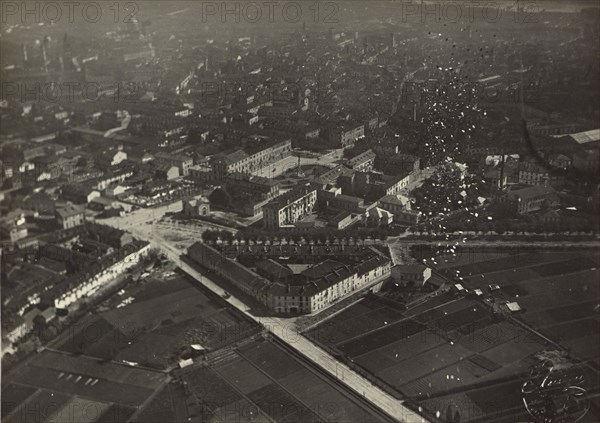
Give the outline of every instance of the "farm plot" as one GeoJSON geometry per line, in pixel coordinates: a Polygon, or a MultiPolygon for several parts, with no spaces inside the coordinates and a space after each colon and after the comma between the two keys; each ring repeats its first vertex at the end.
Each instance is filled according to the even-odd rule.
{"type": "Polygon", "coordinates": [[[292,423],[301,421],[309,423],[315,423],[321,421],[315,413],[296,399],[279,385],[271,383],[249,394],[248,398],[275,421],[280,422],[288,422],[292,423]]]}
{"type": "Polygon", "coordinates": [[[73,353],[82,353],[104,359],[111,359],[114,355],[114,351],[125,347],[130,340],[124,333],[120,331],[108,321],[98,316],[94,316],[90,319],[87,319],[76,326],[69,329],[70,333],[64,336],[64,340],[58,347],[60,350],[73,353]]]}
{"type": "Polygon", "coordinates": [[[184,373],[183,378],[187,383],[188,387],[195,397],[200,399],[207,407],[213,409],[222,408],[229,404],[235,403],[244,397],[233,388],[214,371],[208,367],[198,367],[184,373]]]}
{"type": "Polygon", "coordinates": [[[480,304],[474,304],[451,313],[446,314],[434,320],[434,325],[442,331],[446,333],[455,330],[459,330],[463,327],[467,326],[471,327],[477,324],[477,322],[484,320],[488,320],[491,318],[489,310],[480,304]]]}
{"type": "Polygon", "coordinates": [[[7,423],[34,423],[45,421],[61,421],[58,412],[69,400],[72,396],[52,390],[39,390],[37,393],[31,396],[25,401],[17,406],[5,420],[6,415],[2,414],[2,419],[7,423]]]}
{"type": "Polygon", "coordinates": [[[505,270],[485,274],[485,278],[481,278],[481,275],[472,276],[465,278],[468,282],[468,286],[476,286],[485,280],[484,284],[497,284],[501,286],[509,285],[533,279],[539,278],[539,274],[531,268],[526,267],[522,268],[505,270]]]}
{"type": "Polygon", "coordinates": [[[578,257],[570,259],[552,262],[553,263],[546,263],[542,265],[534,266],[532,269],[542,277],[566,274],[580,271],[582,270],[594,268],[597,264],[588,257],[578,257]]]}
{"type": "Polygon", "coordinates": [[[521,388],[524,380],[518,379],[510,381],[491,385],[467,391],[468,397],[481,409],[487,411],[486,415],[508,410],[515,410],[520,414],[526,412],[522,401],[521,388]]]}
{"type": "MultiPolygon", "coordinates": [[[[447,265],[438,267],[448,274],[452,274],[458,271],[462,275],[470,276],[474,275],[491,273],[509,268],[521,268],[539,265],[541,263],[551,263],[557,261],[563,261],[566,259],[577,259],[582,253],[554,252],[524,251],[518,250],[514,253],[505,254],[497,258],[482,260],[477,260],[478,255],[474,255],[472,261],[464,260],[460,261],[464,263],[456,263],[451,266],[447,265]]],[[[485,257],[483,252],[480,257],[485,257]]]]}
{"type": "Polygon", "coordinates": [[[2,387],[1,412],[1,416],[6,416],[14,410],[18,406],[27,400],[28,398],[36,393],[37,389],[31,387],[13,384],[8,384],[2,387]]]}
{"type": "Polygon", "coordinates": [[[396,341],[401,340],[425,330],[425,326],[415,321],[407,320],[391,325],[385,327],[348,342],[336,346],[337,349],[350,357],[355,357],[377,349],[396,341]]]}
{"type": "Polygon", "coordinates": [[[136,408],[124,406],[120,404],[112,404],[96,421],[95,423],[118,423],[126,421],[133,415],[136,410],[136,408]]]}
{"type": "Polygon", "coordinates": [[[334,345],[355,337],[362,334],[378,328],[386,324],[391,324],[403,318],[403,314],[399,311],[382,304],[369,299],[365,299],[343,311],[334,318],[327,321],[313,329],[307,331],[305,335],[319,343],[326,345],[334,345]]]}
{"type": "Polygon", "coordinates": [[[139,369],[124,365],[120,365],[112,363],[104,363],[82,356],[75,357],[59,353],[46,350],[40,354],[33,363],[34,366],[50,369],[66,373],[83,375],[108,381],[118,383],[123,383],[144,388],[155,388],[159,386],[164,379],[164,375],[161,373],[139,369]]]}
{"type": "Polygon", "coordinates": [[[423,331],[402,340],[394,342],[380,349],[355,358],[354,361],[358,364],[374,373],[377,373],[385,369],[396,365],[405,360],[409,359],[443,344],[447,341],[435,333],[428,331],[423,331]]]}
{"type": "Polygon", "coordinates": [[[76,396],[73,396],[64,404],[62,408],[58,409],[56,419],[52,420],[70,423],[90,423],[94,422],[108,410],[110,406],[109,404],[94,401],[76,396]]]}
{"type": "Polygon", "coordinates": [[[229,382],[244,395],[262,388],[267,385],[271,384],[272,380],[267,377],[254,366],[248,362],[238,357],[240,359],[215,366],[215,368],[220,375],[229,382]]]}
{"type": "Polygon", "coordinates": [[[538,338],[534,335],[517,325],[506,321],[501,321],[473,331],[462,335],[456,338],[456,341],[475,353],[479,353],[511,341],[516,343],[527,342],[537,342],[538,338]]]}
{"type": "Polygon", "coordinates": [[[469,351],[460,345],[443,344],[435,348],[428,350],[410,359],[403,361],[376,374],[380,378],[392,386],[399,388],[409,382],[415,380],[420,379],[434,372],[451,364],[453,364],[470,355],[469,351]]]}
{"type": "Polygon", "coordinates": [[[91,383],[95,378],[80,374],[68,374],[57,370],[30,366],[25,369],[20,370],[18,375],[15,375],[15,381],[22,384],[38,386],[44,389],[58,391],[70,395],[79,395],[95,399],[102,402],[109,402],[120,403],[129,405],[136,404],[141,404],[152,394],[153,389],[146,388],[138,386],[114,382],[107,380],[98,380],[93,386],[91,383]]]}
{"type": "Polygon", "coordinates": [[[478,382],[480,377],[489,374],[490,371],[477,362],[476,355],[465,359],[427,375],[412,381],[400,387],[400,390],[406,395],[412,398],[425,398],[437,395],[444,392],[464,388],[478,382]]]}
{"type": "Polygon", "coordinates": [[[188,421],[187,405],[185,399],[185,389],[178,383],[173,382],[166,385],[154,396],[152,401],[142,410],[138,417],[138,421],[146,423],[162,423],[166,422],[181,423],[188,421]]]}
{"type": "Polygon", "coordinates": [[[250,341],[234,350],[217,357],[207,366],[184,369],[183,376],[194,394],[207,407],[215,417],[236,415],[241,421],[272,421],[288,423],[303,422],[311,423],[330,422],[362,423],[367,422],[387,422],[388,418],[369,409],[360,397],[354,397],[339,386],[313,369],[310,364],[292,355],[275,343],[263,340],[250,341]],[[244,416],[237,416],[242,410],[246,411],[244,416]]]}
{"type": "Polygon", "coordinates": [[[255,342],[238,349],[238,353],[244,358],[258,367],[263,372],[273,379],[278,380],[283,378],[295,372],[304,370],[304,366],[295,360],[291,359],[285,352],[278,348],[272,342],[255,342]]]}
{"type": "Polygon", "coordinates": [[[137,301],[87,318],[64,334],[58,349],[65,351],[108,360],[124,360],[159,369],[166,369],[175,364],[180,353],[192,344],[199,344],[208,349],[213,350],[238,341],[258,332],[259,326],[230,310],[211,296],[191,286],[187,278],[177,277],[168,281],[177,288],[172,292],[165,292],[163,281],[151,281],[148,285],[134,289],[137,301]],[[146,300],[140,301],[140,297],[146,300]]]}

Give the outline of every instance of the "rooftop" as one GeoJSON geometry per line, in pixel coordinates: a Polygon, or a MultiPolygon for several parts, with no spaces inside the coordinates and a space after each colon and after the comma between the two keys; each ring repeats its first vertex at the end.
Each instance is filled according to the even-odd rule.
{"type": "Polygon", "coordinates": [[[583,132],[568,135],[572,138],[579,144],[584,144],[593,142],[600,141],[600,129],[596,129],[583,132]]]}
{"type": "Polygon", "coordinates": [[[56,210],[56,213],[63,219],[67,218],[84,213],[84,209],[81,207],[71,204],[69,204],[65,206],[56,210]]]}
{"type": "Polygon", "coordinates": [[[555,194],[556,192],[552,187],[546,186],[533,186],[509,191],[507,195],[517,197],[523,200],[529,199],[541,196],[555,194]]]}
{"type": "Polygon", "coordinates": [[[292,202],[296,201],[312,192],[316,191],[316,189],[311,187],[307,184],[308,185],[297,187],[277,197],[263,207],[267,208],[276,209],[284,207],[292,202]]]}

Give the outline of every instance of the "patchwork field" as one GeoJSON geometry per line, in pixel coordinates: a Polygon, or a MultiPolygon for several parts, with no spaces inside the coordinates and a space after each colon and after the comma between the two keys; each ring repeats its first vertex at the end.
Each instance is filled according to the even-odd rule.
{"type": "Polygon", "coordinates": [[[117,308],[92,314],[70,329],[68,336],[64,336],[57,348],[66,352],[81,354],[106,360],[129,361],[160,369],[165,369],[176,364],[180,352],[191,344],[199,344],[209,350],[214,350],[246,337],[258,331],[258,327],[253,323],[232,312],[227,306],[212,295],[208,295],[193,286],[185,277],[176,276],[168,280],[162,281],[151,279],[141,287],[121,295],[120,300],[132,299],[117,308]]]}
{"type": "Polygon", "coordinates": [[[523,310],[518,317],[522,321],[549,338],[572,350],[572,354],[585,361],[600,356],[600,318],[597,307],[600,303],[600,251],[588,251],[540,252],[530,253],[525,260],[507,260],[503,268],[494,260],[453,267],[445,267],[444,272],[449,276],[463,275],[463,284],[468,288],[478,288],[485,289],[488,284],[498,284],[502,289],[491,298],[496,302],[505,301],[517,301],[523,310]]]}
{"type": "Polygon", "coordinates": [[[349,364],[371,375],[388,388],[416,401],[432,414],[439,410],[442,415],[460,408],[462,421],[488,421],[515,422],[526,420],[520,388],[536,360],[533,356],[540,351],[557,348],[543,336],[566,346],[586,366],[587,388],[596,392],[600,386],[597,369],[600,358],[600,318],[597,311],[600,301],[599,266],[600,260],[596,252],[523,251],[516,253],[488,252],[481,254],[436,257],[440,270],[454,280],[460,280],[468,288],[482,288],[487,299],[459,297],[450,293],[442,294],[406,311],[395,310],[388,300],[373,298],[363,300],[304,334],[349,364]],[[517,301],[524,310],[512,316],[501,308],[504,301],[517,301]],[[500,291],[489,294],[487,286],[493,283],[500,285],[500,291]],[[525,328],[512,318],[520,319],[534,329],[525,328]]]}
{"type": "Polygon", "coordinates": [[[259,332],[259,327],[247,320],[214,295],[200,290],[184,276],[174,274],[161,280],[149,278],[137,284],[129,286],[72,326],[65,326],[62,334],[53,342],[52,346],[32,357],[27,365],[18,368],[2,381],[2,422],[56,421],[77,423],[96,422],[124,422],[129,420],[141,406],[144,411],[141,421],[190,421],[183,386],[168,382],[168,374],[162,370],[176,367],[184,354],[190,354],[190,344],[199,344],[210,352],[259,332]],[[173,404],[171,410],[164,404],[173,404]]]}
{"type": "Polygon", "coordinates": [[[166,374],[139,369],[123,365],[99,361],[81,356],[75,357],[52,351],[44,351],[34,358],[29,365],[21,368],[10,375],[10,383],[2,387],[2,410],[3,422],[37,422],[54,421],[78,423],[93,422],[124,422],[134,413],[136,408],[142,404],[159,388],[166,378],[166,374]]]}
{"type": "Polygon", "coordinates": [[[205,412],[202,421],[227,419],[227,421],[252,422],[272,421],[293,423],[300,422],[343,422],[347,423],[386,422],[388,418],[367,404],[359,397],[343,388],[277,343],[260,338],[227,352],[216,358],[206,365],[202,365],[182,370],[182,379],[186,381],[188,387],[199,400],[196,406],[205,412]]]}

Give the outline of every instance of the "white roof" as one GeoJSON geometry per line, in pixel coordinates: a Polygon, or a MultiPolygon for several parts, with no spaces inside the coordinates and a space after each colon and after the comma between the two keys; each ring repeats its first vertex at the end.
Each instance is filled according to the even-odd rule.
{"type": "Polygon", "coordinates": [[[478,82],[480,83],[484,83],[496,80],[501,78],[501,76],[499,75],[496,75],[492,76],[480,79],[478,82]]]}
{"type": "Polygon", "coordinates": [[[184,360],[180,360],[179,363],[180,368],[183,368],[188,366],[194,363],[192,359],[186,359],[184,360]]]}
{"type": "Polygon", "coordinates": [[[579,144],[584,144],[597,141],[600,141],[600,129],[593,129],[595,130],[591,130],[583,132],[572,134],[569,135],[579,144]]]}
{"type": "Polygon", "coordinates": [[[521,309],[520,305],[516,302],[510,302],[506,304],[507,308],[512,312],[516,312],[521,310],[521,309]]]}
{"type": "Polygon", "coordinates": [[[204,347],[199,344],[192,344],[191,347],[193,350],[200,351],[204,351],[205,349],[204,347]]]}

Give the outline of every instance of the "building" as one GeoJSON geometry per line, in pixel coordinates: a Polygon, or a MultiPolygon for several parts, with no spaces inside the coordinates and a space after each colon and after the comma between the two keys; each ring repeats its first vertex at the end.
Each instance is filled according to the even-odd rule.
{"type": "Polygon", "coordinates": [[[524,161],[519,163],[519,177],[518,181],[520,184],[533,185],[539,185],[550,186],[558,188],[564,186],[564,175],[557,170],[549,169],[545,164],[533,162],[524,161]]]}
{"type": "Polygon", "coordinates": [[[275,313],[290,314],[308,314],[323,310],[361,289],[370,289],[377,290],[390,274],[391,266],[391,259],[373,248],[365,247],[362,253],[354,256],[351,265],[330,259],[326,259],[297,274],[290,274],[286,267],[272,260],[268,262],[259,262],[256,273],[235,260],[228,258],[218,250],[205,244],[198,242],[188,248],[188,255],[194,262],[215,273],[259,301],[275,313]],[[272,280],[260,275],[258,271],[274,279],[272,280]]]}
{"type": "Polygon", "coordinates": [[[336,229],[341,230],[346,228],[361,220],[362,214],[348,212],[346,211],[342,211],[334,216],[328,220],[328,225],[336,229]]]}
{"type": "Polygon", "coordinates": [[[23,203],[23,208],[30,210],[33,210],[41,214],[48,214],[53,215],[55,210],[55,202],[52,197],[47,194],[43,192],[37,192],[39,193],[34,193],[24,198],[23,203]]]}
{"type": "Polygon", "coordinates": [[[568,136],[580,145],[584,146],[586,148],[597,148],[600,144],[600,129],[595,129],[593,130],[571,134],[568,136]]]}
{"type": "Polygon", "coordinates": [[[392,278],[395,282],[404,286],[408,284],[413,284],[417,286],[424,285],[431,276],[432,272],[431,269],[424,265],[419,263],[404,263],[392,267],[391,272],[392,278]]]}
{"type": "Polygon", "coordinates": [[[365,130],[363,125],[355,125],[345,124],[343,125],[334,127],[329,130],[329,140],[337,145],[341,147],[347,147],[353,145],[355,141],[364,136],[365,130]]]}
{"type": "Polygon", "coordinates": [[[261,260],[256,263],[256,270],[258,274],[272,281],[285,281],[293,275],[294,273],[290,268],[270,258],[265,260],[261,260]]]}
{"type": "Polygon", "coordinates": [[[374,227],[383,227],[387,226],[393,222],[394,216],[391,212],[378,207],[374,207],[365,212],[365,221],[367,226],[374,227]]]}
{"type": "Polygon", "coordinates": [[[561,169],[565,170],[571,167],[572,163],[572,160],[568,157],[562,154],[557,153],[549,156],[548,160],[551,166],[555,168],[561,169]]]}
{"type": "Polygon", "coordinates": [[[184,199],[183,202],[183,208],[182,213],[184,217],[193,218],[201,216],[206,216],[210,214],[210,203],[208,199],[204,197],[200,196],[200,197],[184,199]]]}
{"type": "Polygon", "coordinates": [[[110,185],[116,183],[121,183],[132,176],[134,173],[133,169],[126,167],[121,167],[123,168],[114,169],[110,172],[97,179],[96,189],[100,190],[104,190],[110,185]]]}
{"type": "Polygon", "coordinates": [[[511,210],[519,214],[527,214],[543,210],[549,210],[557,207],[559,203],[558,195],[552,187],[546,186],[533,186],[531,187],[512,189],[498,199],[502,203],[507,204],[511,210]]]}
{"type": "Polygon", "coordinates": [[[379,207],[392,213],[394,217],[394,222],[400,224],[415,225],[419,223],[420,212],[411,210],[411,204],[408,198],[398,195],[388,195],[383,197],[378,201],[379,207]]]}
{"type": "Polygon", "coordinates": [[[17,209],[3,217],[0,223],[0,234],[3,240],[6,239],[13,243],[25,238],[28,236],[28,230],[26,224],[25,214],[23,210],[17,209]]]}
{"type": "Polygon", "coordinates": [[[420,160],[418,157],[406,154],[399,153],[397,152],[398,148],[392,149],[381,147],[374,147],[373,150],[376,154],[375,167],[380,171],[387,175],[404,175],[409,174],[414,175],[418,174],[420,167],[420,160]]]}
{"type": "Polygon", "coordinates": [[[282,142],[276,143],[251,154],[249,154],[242,150],[238,150],[232,153],[225,155],[218,155],[214,157],[211,162],[211,166],[216,179],[221,180],[227,175],[233,173],[252,173],[261,169],[276,161],[280,160],[290,155],[292,150],[292,144],[290,139],[282,142]]]}
{"type": "Polygon", "coordinates": [[[70,204],[64,207],[56,209],[56,220],[60,227],[64,229],[68,229],[76,227],[84,224],[85,220],[84,211],[83,207],[75,205],[70,204]]]}
{"type": "Polygon", "coordinates": [[[263,212],[263,206],[280,194],[279,183],[271,179],[242,173],[235,172],[226,177],[224,187],[225,191],[229,194],[232,200],[231,208],[246,216],[256,216],[263,212]]]}
{"type": "Polygon", "coordinates": [[[134,239],[130,233],[117,229],[102,225],[92,224],[88,224],[87,226],[89,238],[102,243],[103,243],[115,249],[120,249],[127,245],[133,243],[134,239]]]}
{"type": "Polygon", "coordinates": [[[346,161],[346,166],[356,171],[369,172],[373,170],[373,168],[376,156],[374,152],[370,149],[346,161]]]}
{"type": "Polygon", "coordinates": [[[161,164],[171,166],[175,166],[178,168],[180,176],[188,176],[190,173],[190,169],[193,165],[193,158],[184,155],[180,155],[165,153],[158,153],[153,157],[155,157],[155,161],[161,164]]]}
{"type": "Polygon", "coordinates": [[[111,167],[116,166],[120,164],[128,158],[127,153],[119,149],[120,150],[110,150],[103,152],[99,158],[97,159],[99,163],[107,167],[111,167]]]}
{"type": "Polygon", "coordinates": [[[575,153],[573,157],[573,167],[581,172],[591,175],[597,175],[599,171],[600,167],[600,150],[588,150],[575,153]]]}
{"type": "Polygon", "coordinates": [[[85,204],[90,203],[93,199],[101,196],[100,190],[94,189],[91,185],[81,184],[71,184],[63,187],[62,190],[62,198],[65,200],[70,201],[76,204],[85,204]]]}
{"type": "Polygon", "coordinates": [[[180,177],[180,170],[178,166],[167,164],[159,164],[156,170],[156,174],[158,178],[169,181],[176,179],[180,177]]]}
{"type": "Polygon", "coordinates": [[[329,193],[322,192],[321,198],[323,198],[326,194],[328,198],[321,202],[325,208],[355,213],[362,214],[366,212],[368,208],[365,204],[364,199],[358,197],[342,194],[333,195],[329,195],[329,193]]]}
{"type": "Polygon", "coordinates": [[[292,226],[301,219],[311,214],[317,201],[317,189],[306,185],[294,189],[274,199],[263,207],[264,228],[274,230],[292,226]]]}
{"type": "Polygon", "coordinates": [[[390,175],[385,175],[381,173],[371,172],[356,172],[350,177],[341,177],[339,183],[345,193],[355,195],[366,199],[375,201],[383,196],[399,194],[403,190],[409,185],[411,177],[409,173],[390,175]]]}

